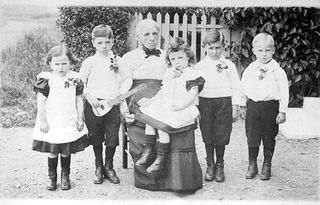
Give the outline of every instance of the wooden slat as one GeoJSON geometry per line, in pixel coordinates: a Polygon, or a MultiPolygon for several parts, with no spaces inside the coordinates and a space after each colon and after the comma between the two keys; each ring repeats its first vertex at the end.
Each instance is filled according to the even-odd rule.
{"type": "Polygon", "coordinates": [[[186,42],[187,40],[187,31],[188,33],[187,28],[187,17],[188,19],[187,14],[184,14],[183,17],[183,21],[181,29],[182,31],[182,37],[186,42]]]}
{"type": "Polygon", "coordinates": [[[165,51],[168,47],[168,45],[170,37],[169,29],[170,27],[170,16],[167,12],[165,15],[165,21],[163,30],[163,34],[165,41],[164,45],[165,51]]]}
{"type": "MultiPolygon", "coordinates": [[[[191,48],[193,52],[196,52],[196,29],[195,29],[191,30],[191,48]]],[[[195,28],[197,23],[197,18],[195,14],[192,15],[192,20],[191,25],[195,28]]]]}
{"type": "Polygon", "coordinates": [[[172,31],[174,31],[173,35],[174,37],[178,37],[179,33],[179,15],[176,13],[174,16],[174,21],[173,26],[174,24],[174,30],[172,31]]]}
{"type": "Polygon", "coordinates": [[[147,15],[147,19],[152,19],[152,14],[149,12],[147,15]]]}
{"type": "MultiPolygon", "coordinates": [[[[201,18],[201,26],[205,26],[207,23],[207,18],[205,14],[203,14],[201,18]]],[[[204,58],[205,54],[204,48],[201,46],[200,47],[200,60],[204,58]]],[[[206,28],[202,27],[201,30],[201,35],[200,35],[201,37],[200,44],[202,44],[202,39],[205,34],[206,30],[206,28]]]]}
{"type": "Polygon", "coordinates": [[[159,31],[159,38],[158,47],[161,47],[161,43],[162,31],[162,16],[160,12],[157,14],[156,20],[157,18],[157,21],[156,21],[158,25],[160,30],[159,31]]]}

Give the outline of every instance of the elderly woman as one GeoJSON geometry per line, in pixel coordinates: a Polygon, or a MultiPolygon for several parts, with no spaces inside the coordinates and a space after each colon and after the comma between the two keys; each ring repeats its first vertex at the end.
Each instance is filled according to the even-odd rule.
{"type": "Polygon", "coordinates": [[[174,129],[170,134],[171,139],[169,156],[166,162],[167,168],[164,172],[156,174],[151,174],[146,172],[146,168],[152,163],[155,157],[153,153],[155,153],[156,135],[145,135],[145,119],[139,108],[138,101],[143,98],[151,98],[155,96],[160,89],[162,80],[167,67],[166,62],[166,52],[157,47],[160,36],[159,32],[160,30],[156,22],[151,19],[144,19],[139,22],[136,28],[137,39],[141,42],[141,46],[127,53],[122,57],[120,65],[131,71],[133,82],[132,89],[143,83],[147,85],[147,89],[133,95],[129,101],[129,113],[126,114],[126,120],[128,128],[128,134],[130,141],[129,150],[134,162],[134,182],[136,187],[151,190],[186,191],[194,191],[202,187],[202,172],[195,152],[194,139],[194,124],[180,129],[174,129]],[[192,150],[187,160],[180,160],[181,153],[192,150]]]}

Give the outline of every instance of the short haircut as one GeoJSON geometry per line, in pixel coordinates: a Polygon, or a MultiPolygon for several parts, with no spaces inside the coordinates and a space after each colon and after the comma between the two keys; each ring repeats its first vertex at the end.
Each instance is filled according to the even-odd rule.
{"type": "Polygon", "coordinates": [[[188,61],[189,65],[195,64],[196,60],[195,61],[195,56],[194,52],[193,52],[188,44],[182,38],[178,37],[174,37],[172,38],[171,38],[168,46],[166,60],[167,64],[171,67],[171,63],[169,58],[169,54],[173,52],[177,52],[182,51],[186,54],[189,59],[188,61]]]}
{"type": "Polygon", "coordinates": [[[156,28],[159,33],[160,31],[160,29],[158,25],[154,20],[150,19],[144,19],[140,21],[139,21],[136,27],[136,35],[138,36],[140,35],[143,28],[148,27],[152,27],[156,28]]]}
{"type": "Polygon", "coordinates": [[[210,29],[212,30],[208,30],[205,34],[202,40],[202,45],[205,46],[207,44],[219,42],[221,42],[224,47],[225,43],[225,38],[223,34],[223,33],[216,29],[210,29]]]}
{"type": "Polygon", "coordinates": [[[69,60],[71,64],[77,64],[79,61],[71,52],[69,48],[66,45],[62,44],[61,45],[53,47],[50,49],[45,59],[45,63],[48,65],[49,65],[53,57],[59,57],[65,55],[66,55],[69,60]]]}
{"type": "Polygon", "coordinates": [[[114,38],[113,37],[113,32],[110,26],[103,24],[101,24],[93,28],[91,35],[92,36],[92,40],[93,40],[98,37],[106,37],[110,39],[114,38]]]}
{"type": "Polygon", "coordinates": [[[252,42],[252,46],[255,47],[255,44],[258,42],[265,41],[263,42],[268,42],[271,47],[274,47],[274,41],[273,37],[269,34],[265,33],[260,33],[258,34],[254,37],[254,38],[252,42]]]}

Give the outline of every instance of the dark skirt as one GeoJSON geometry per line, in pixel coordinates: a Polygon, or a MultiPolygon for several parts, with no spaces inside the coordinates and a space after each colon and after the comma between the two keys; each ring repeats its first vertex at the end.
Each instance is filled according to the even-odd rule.
{"type": "Polygon", "coordinates": [[[48,142],[36,140],[33,140],[32,146],[32,150],[40,152],[55,154],[63,154],[67,155],[74,154],[83,150],[90,145],[90,143],[87,137],[87,135],[85,135],[75,141],[66,143],[57,144],[53,144],[48,142]]]}
{"type": "MultiPolygon", "coordinates": [[[[196,153],[194,140],[194,128],[189,129],[189,130],[177,133],[170,134],[170,151],[166,165],[165,171],[159,175],[150,174],[146,172],[146,167],[134,166],[134,185],[139,188],[155,191],[163,191],[186,192],[194,192],[202,187],[203,182],[202,177],[202,171],[196,153]]],[[[147,136],[144,133],[144,128],[134,125],[128,125],[128,135],[130,138],[129,146],[131,155],[133,159],[134,163],[139,159],[144,147],[143,145],[147,136]]]]}

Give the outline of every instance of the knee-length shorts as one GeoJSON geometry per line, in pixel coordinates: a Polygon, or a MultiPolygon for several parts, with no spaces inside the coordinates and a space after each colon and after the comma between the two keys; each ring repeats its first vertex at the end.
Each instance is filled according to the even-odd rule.
{"type": "Polygon", "coordinates": [[[260,101],[256,102],[250,99],[249,98],[246,104],[247,106],[247,111],[246,115],[245,126],[248,147],[259,147],[262,140],[264,146],[271,148],[274,148],[275,144],[275,138],[277,135],[279,130],[279,126],[276,122],[276,118],[279,112],[279,101],[274,100],[268,101],[260,101]]]}
{"type": "Polygon", "coordinates": [[[230,137],[232,129],[232,104],[231,97],[211,98],[207,98],[199,97],[199,106],[198,106],[200,113],[200,128],[204,144],[228,145],[230,141],[230,137]]]}
{"type": "Polygon", "coordinates": [[[119,105],[117,105],[113,106],[111,110],[106,114],[100,117],[95,115],[90,104],[87,102],[85,102],[85,108],[84,112],[85,118],[85,122],[89,132],[88,136],[89,138],[90,143],[94,146],[96,146],[100,145],[104,142],[106,147],[115,147],[119,145],[119,137],[118,132],[119,134],[120,120],[120,110],[119,105]]]}

